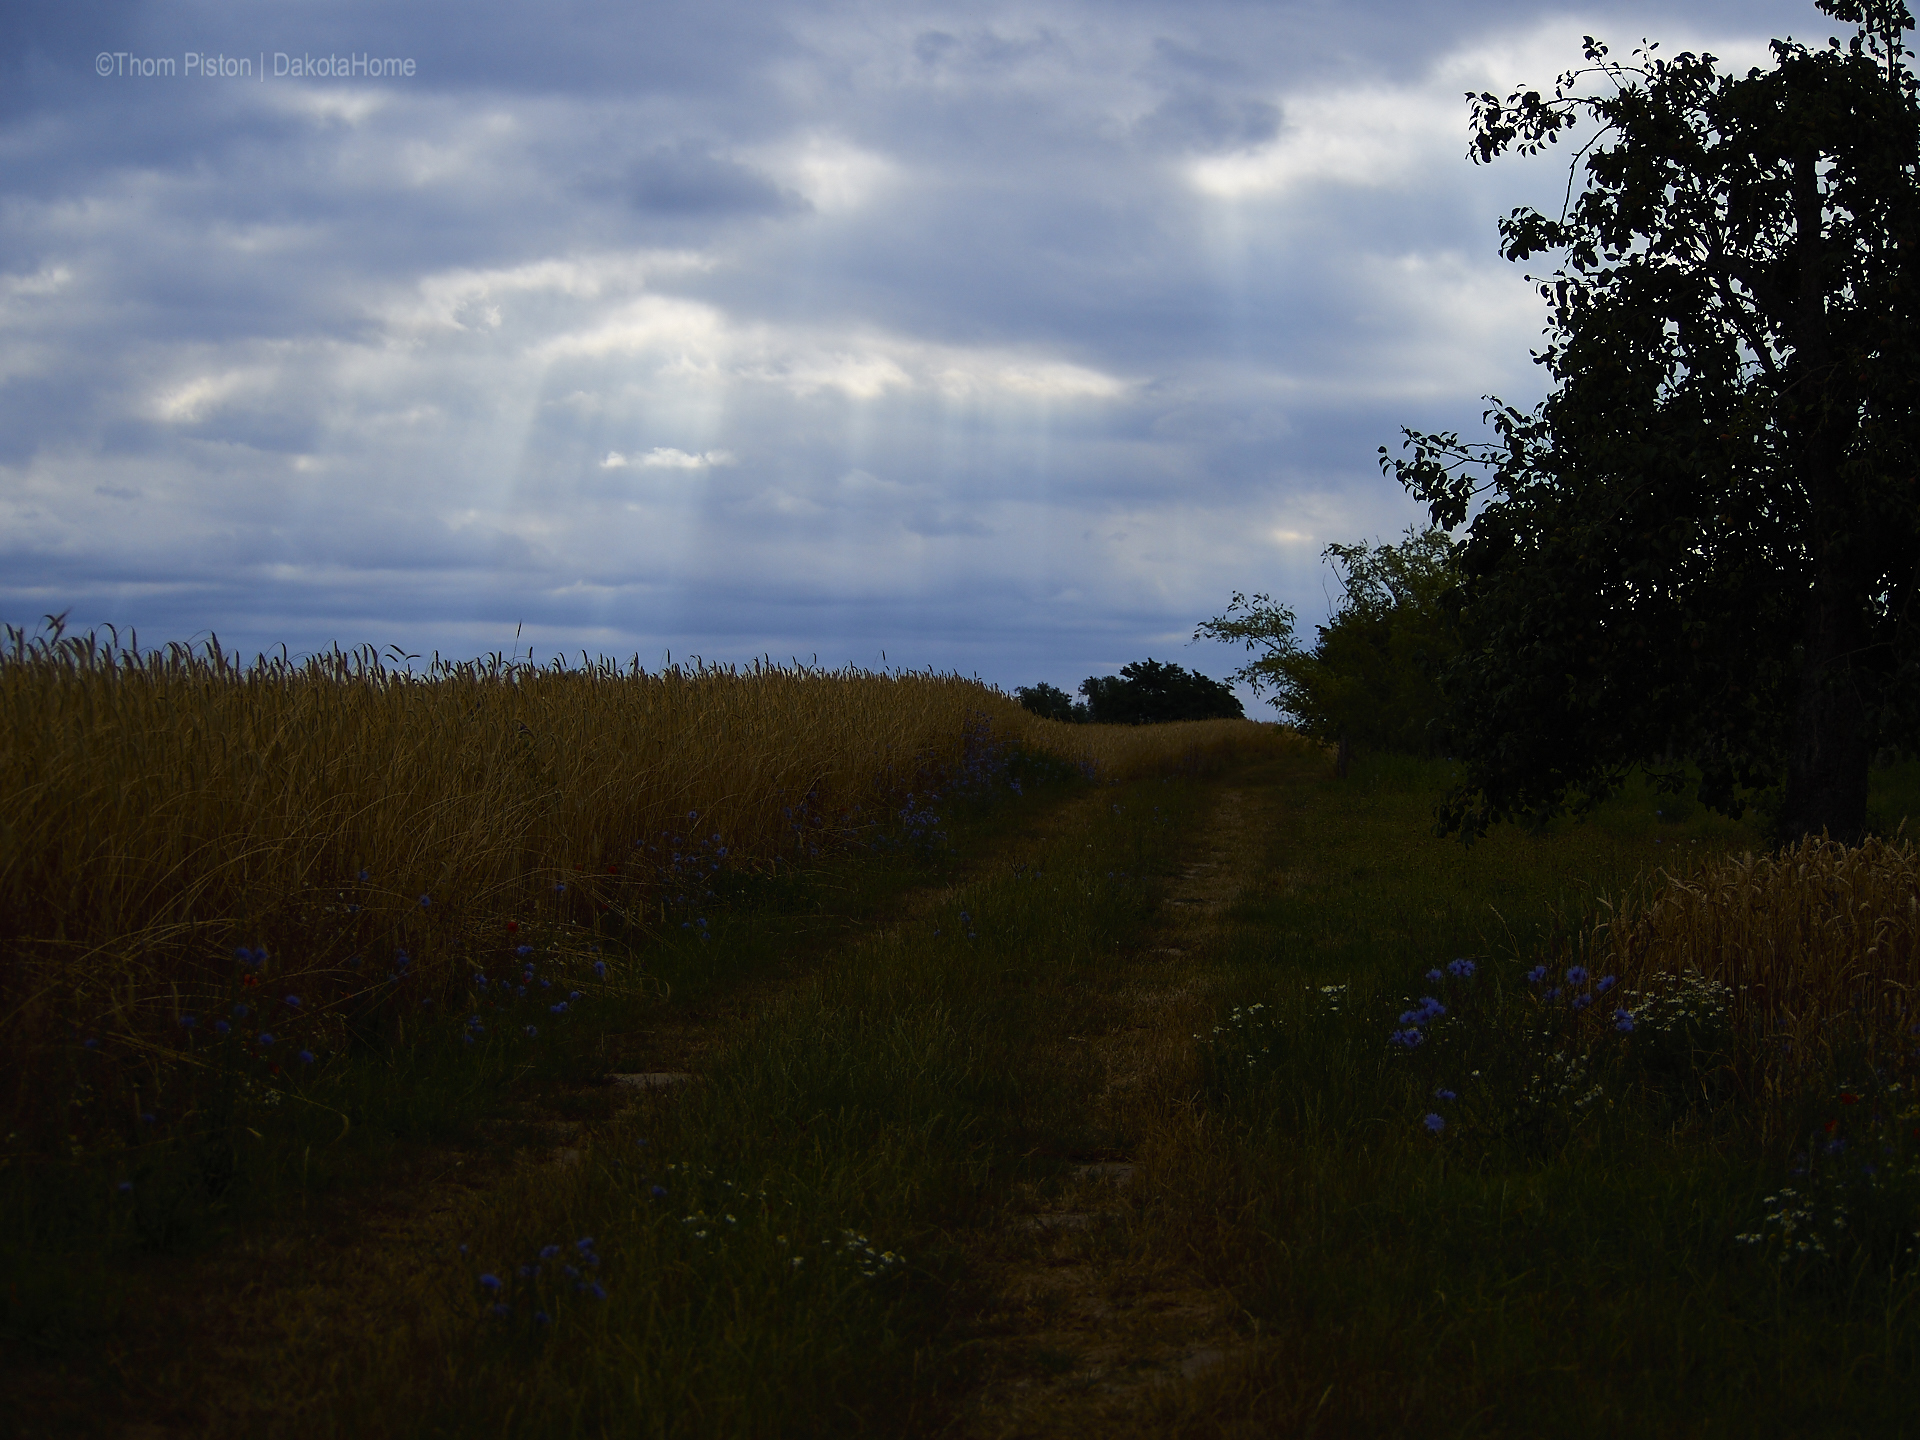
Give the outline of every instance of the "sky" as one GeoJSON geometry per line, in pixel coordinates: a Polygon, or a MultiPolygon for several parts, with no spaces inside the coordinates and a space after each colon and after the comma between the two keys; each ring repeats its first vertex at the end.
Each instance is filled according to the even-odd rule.
{"type": "Polygon", "coordinates": [[[32,630],[64,611],[69,627],[296,655],[367,644],[417,655],[783,660],[963,672],[1009,689],[1045,680],[1066,689],[1148,655],[1222,677],[1241,657],[1191,633],[1240,590],[1292,605],[1308,640],[1338,588],[1321,555],[1328,543],[1394,539],[1425,515],[1378,467],[1402,427],[1478,434],[1487,395],[1533,404],[1544,302],[1497,250],[1496,219],[1521,203],[1558,212],[1568,155],[1470,164],[1465,92],[1549,84],[1593,33],[1624,55],[1642,38],[1757,65],[1772,34],[1817,41],[1836,28],[1804,0],[1695,0],[1579,6],[1547,0],[1122,0],[960,4],[721,0],[666,4],[129,3],[125,0],[13,0],[0,10],[0,620],[32,630]]]}

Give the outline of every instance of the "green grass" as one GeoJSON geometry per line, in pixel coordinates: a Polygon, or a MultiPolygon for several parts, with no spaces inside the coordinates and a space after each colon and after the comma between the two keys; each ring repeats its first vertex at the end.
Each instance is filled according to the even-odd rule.
{"type": "MultiPolygon", "coordinates": [[[[1243,904],[1219,992],[1228,1021],[1212,1042],[1210,1103],[1217,1122],[1171,1142],[1161,1170],[1219,1177],[1207,1187],[1162,1186],[1153,1218],[1166,1236],[1201,1237],[1207,1266],[1257,1325],[1260,1341],[1232,1374],[1187,1396],[1165,1419],[1169,1434],[1702,1435],[1902,1434],[1914,1428],[1910,1380],[1920,1362],[1914,1247],[1863,1246],[1829,1261],[1786,1261],[1733,1237],[1762,1228],[1763,1198],[1794,1182],[1790,1139],[1767,1142],[1736,1104],[1683,1103],[1605,1049],[1606,1029],[1589,1027],[1601,1097],[1529,1108],[1521,1093],[1557,1050],[1580,1053],[1572,1031],[1526,1045],[1526,1029],[1550,1013],[1520,974],[1587,894],[1619,891],[1646,865],[1759,842],[1758,835],[1701,812],[1661,818],[1662,798],[1631,790],[1586,824],[1531,837],[1508,830],[1467,851],[1423,836],[1435,775],[1405,761],[1362,767],[1348,788],[1304,774],[1286,783],[1292,820],[1273,837],[1274,891],[1243,904]],[[1385,1042],[1399,1011],[1438,990],[1453,1011],[1454,1039],[1398,1051],[1385,1042]],[[1429,982],[1424,972],[1460,956],[1477,960],[1472,981],[1429,982]],[[1429,1134],[1422,1117],[1443,1112],[1449,1128],[1429,1134]],[[1345,986],[1336,1005],[1320,987],[1345,986]]],[[[1920,1224],[1912,1205],[1881,1224],[1883,1243],[1920,1224]]],[[[1843,1114],[1831,1095],[1808,1097],[1815,1115],[1843,1114]]]]}
{"type": "MultiPolygon", "coordinates": [[[[1790,1175],[1797,1136],[1835,1113],[1832,1093],[1804,1096],[1792,1129],[1766,1128],[1698,1076],[1699,1046],[1685,1050],[1679,1085],[1594,1029],[1550,1028],[1522,972],[1598,898],[1719,851],[1760,847],[1761,833],[1633,786],[1584,824],[1497,832],[1470,849],[1429,833],[1448,766],[1378,757],[1337,783],[1320,760],[1294,756],[1207,775],[1100,788],[1029,774],[1025,801],[959,807],[949,848],[906,850],[738,887],[711,908],[708,942],[674,929],[632,947],[600,937],[611,977],[580,1009],[523,1044],[503,1018],[472,1048],[457,1039],[460,1019],[367,1022],[372,1041],[252,1143],[231,1200],[190,1202],[194,1225],[140,1227],[153,1177],[118,1198],[111,1156],[75,1166],[72,1194],[42,1179],[8,1190],[12,1236],[40,1237],[8,1300],[8,1328],[141,1412],[157,1396],[210,1429],[212,1360],[173,1354],[165,1382],[89,1369],[89,1351],[128,1334],[127,1313],[171,1282],[146,1255],[233,1256],[314,1208],[338,1227],[428,1149],[481,1159],[515,1104],[534,1101],[522,1158],[405,1232],[273,1281],[272,1365],[218,1374],[255,1406],[227,1429],[338,1436],[924,1434],[952,1426],[979,1379],[977,1238],[1004,1227],[1017,1186],[1058,1180],[1073,1162],[1125,1154],[1140,1167],[1120,1222],[1088,1233],[1092,1251],[1190,1268],[1231,1291],[1244,1331],[1225,1365],[1149,1397],[1132,1423],[1151,1434],[1739,1435],[1906,1434],[1920,1352],[1915,1266],[1894,1247],[1886,1270],[1867,1248],[1800,1262],[1740,1242],[1790,1175]],[[1275,819],[1218,946],[1184,961],[1220,1024],[1196,1046],[1193,1084],[1146,1092],[1141,1115],[1103,1115],[1099,1067],[1073,1044],[1149,937],[1164,886],[1192,852],[1221,783],[1271,797],[1275,819]],[[1459,1026],[1413,1052],[1386,1043],[1398,1012],[1437,988],[1423,974],[1465,956],[1479,969],[1443,989],[1459,1026]],[[1517,1095],[1554,1045],[1588,1054],[1601,1100],[1523,1105],[1517,1095]],[[600,1074],[666,1068],[692,1053],[701,1081],[616,1112],[600,1074]],[[548,1160],[556,1117],[582,1120],[571,1165],[548,1160]]],[[[1907,814],[1916,777],[1906,768],[1876,775],[1875,816],[1907,814]]],[[[1920,1221],[1903,1200],[1860,1223],[1885,1243],[1920,1221]]],[[[1040,1349],[1034,1373],[1070,1374],[1074,1356],[1040,1349]]]]}

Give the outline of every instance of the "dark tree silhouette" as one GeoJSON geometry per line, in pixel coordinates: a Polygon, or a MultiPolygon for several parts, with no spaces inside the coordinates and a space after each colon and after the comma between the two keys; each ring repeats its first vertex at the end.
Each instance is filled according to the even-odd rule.
{"type": "Polygon", "coordinates": [[[1499,226],[1507,258],[1560,257],[1539,288],[1549,307],[1548,345],[1536,357],[1554,381],[1549,397],[1530,413],[1492,401],[1493,443],[1406,431],[1406,458],[1380,457],[1447,530],[1466,526],[1457,603],[1464,648],[1444,676],[1454,747],[1467,779],[1442,807],[1442,826],[1472,835],[1499,819],[1584,809],[1612,790],[1634,762],[1662,762],[1661,783],[1679,789],[1689,760],[1701,770],[1700,799],[1729,814],[1773,791],[1782,831],[1858,839],[1865,827],[1868,768],[1877,745],[1910,744],[1920,712],[1920,656],[1912,605],[1920,572],[1920,324],[1920,108],[1903,38],[1914,22],[1900,0],[1820,0],[1819,9],[1859,30],[1819,48],[1776,39],[1771,67],[1729,76],[1710,55],[1658,56],[1649,44],[1624,64],[1589,37],[1583,67],[1561,75],[1553,91],[1471,96],[1475,160],[1537,152],[1585,119],[1601,127],[1577,154],[1561,218],[1518,209],[1499,226]]]}

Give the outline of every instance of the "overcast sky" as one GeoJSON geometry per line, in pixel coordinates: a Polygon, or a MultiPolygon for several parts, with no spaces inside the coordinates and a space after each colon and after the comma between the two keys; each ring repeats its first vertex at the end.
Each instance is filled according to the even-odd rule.
{"type": "Polygon", "coordinates": [[[1485,394],[1535,401],[1542,302],[1496,251],[1495,219],[1519,202],[1559,208],[1566,161],[1468,163],[1465,90],[1549,83],[1594,32],[1625,54],[1641,36],[1758,64],[1769,34],[1818,39],[1836,28],[1803,0],[1624,4],[1154,0],[1010,5],[721,0],[669,4],[119,3],[13,0],[0,9],[0,620],[137,627],[142,644],[217,636],[247,651],[372,644],[465,657],[514,648],[630,657],[787,658],[960,671],[1003,685],[1077,682],[1148,655],[1224,675],[1233,652],[1187,638],[1236,591],[1269,591],[1311,622],[1327,612],[1326,543],[1392,537],[1422,516],[1376,464],[1402,425],[1477,431],[1485,394]]]}

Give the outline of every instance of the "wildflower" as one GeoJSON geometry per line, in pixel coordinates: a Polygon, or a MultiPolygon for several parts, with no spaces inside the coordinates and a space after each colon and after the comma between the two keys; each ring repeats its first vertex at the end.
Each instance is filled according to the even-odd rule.
{"type": "Polygon", "coordinates": [[[584,992],[575,990],[570,992],[568,996],[568,1002],[574,1002],[584,997],[584,992]]]}
{"type": "Polygon", "coordinates": [[[594,1243],[594,1237],[583,1237],[575,1243],[575,1249],[584,1254],[592,1250],[594,1243]]]}
{"type": "Polygon", "coordinates": [[[1617,977],[1608,974],[1595,983],[1595,994],[1605,994],[1615,985],[1617,977]]]}
{"type": "Polygon", "coordinates": [[[1442,981],[1444,977],[1443,971],[1438,968],[1434,968],[1426,972],[1426,978],[1433,983],[1438,983],[1442,981]]]}
{"type": "Polygon", "coordinates": [[[556,1258],[561,1253],[559,1245],[549,1245],[542,1248],[539,1252],[539,1258],[544,1261],[556,1258]]]}
{"type": "Polygon", "coordinates": [[[143,1113],[140,1114],[139,1118],[142,1123],[151,1125],[157,1122],[157,1116],[151,1113],[143,1113]]]}
{"type": "Polygon", "coordinates": [[[474,974],[474,984],[475,988],[483,990],[488,986],[488,979],[483,972],[474,974]]]}
{"type": "Polygon", "coordinates": [[[510,919],[506,921],[506,929],[508,933],[516,933],[519,928],[517,921],[510,919]]]}
{"type": "Polygon", "coordinates": [[[603,960],[593,962],[592,970],[596,978],[604,979],[607,972],[606,962],[603,960]]]}
{"type": "Polygon", "coordinates": [[[296,1058],[304,1065],[310,1065],[316,1062],[316,1056],[310,1051],[302,1049],[298,1054],[296,1058]]]}
{"type": "Polygon", "coordinates": [[[270,1048],[275,1042],[275,1038],[271,1033],[262,1031],[258,1037],[258,1044],[263,1048],[270,1048]]]}
{"type": "Polygon", "coordinates": [[[1449,1089],[1442,1088],[1435,1091],[1435,1098],[1445,1102],[1449,1102],[1457,1100],[1457,1094],[1449,1089]]]}
{"type": "Polygon", "coordinates": [[[524,958],[532,954],[532,946],[528,944],[522,944],[516,947],[515,954],[519,957],[524,958]]]}
{"type": "Polygon", "coordinates": [[[524,1279],[536,1278],[539,1273],[539,1266],[532,1264],[522,1264],[518,1269],[519,1276],[524,1279]]]}
{"type": "Polygon", "coordinates": [[[607,1291],[597,1282],[588,1282],[578,1287],[579,1291],[596,1300],[604,1301],[607,1297],[607,1291]]]}
{"type": "Polygon", "coordinates": [[[1438,1134],[1445,1128],[1446,1122],[1443,1116],[1436,1113],[1428,1113],[1422,1123],[1429,1133],[1438,1134]]]}
{"type": "Polygon", "coordinates": [[[550,1013],[558,1015],[566,1013],[568,1009],[568,1004],[564,1000],[549,1007],[550,1013]]]}
{"type": "Polygon", "coordinates": [[[1849,1105],[1857,1103],[1859,1096],[1856,1094],[1848,1092],[1842,1092],[1838,1098],[1840,1103],[1844,1105],[1849,1105]]]}
{"type": "Polygon", "coordinates": [[[563,1265],[562,1270],[566,1277],[571,1280],[579,1281],[581,1272],[570,1265],[563,1265]]]}
{"type": "Polygon", "coordinates": [[[550,1318],[544,1311],[536,1310],[533,1316],[535,1323],[543,1327],[551,1324],[550,1318]]]}
{"type": "Polygon", "coordinates": [[[1580,1010],[1585,1008],[1591,1003],[1592,997],[1586,993],[1574,996],[1571,1003],[1573,1010],[1580,1010]]]}
{"type": "Polygon", "coordinates": [[[530,1038],[537,1037],[538,1033],[537,1027],[532,1025],[525,1026],[525,1034],[530,1038]]]}
{"type": "Polygon", "coordinates": [[[370,879],[370,871],[363,867],[358,873],[358,880],[362,883],[367,883],[370,879]]]}
{"type": "Polygon", "coordinates": [[[496,1303],[490,1307],[490,1313],[497,1318],[507,1318],[511,1313],[510,1306],[504,1303],[496,1303]]]}
{"type": "Polygon", "coordinates": [[[1634,1019],[1630,1011],[1621,1006],[1613,1012],[1613,1018],[1616,1030],[1625,1033],[1632,1033],[1635,1027],[1634,1019]]]}
{"type": "Polygon", "coordinates": [[[1469,979],[1473,977],[1476,972],[1476,966],[1474,961],[1464,958],[1456,958],[1448,964],[1446,968],[1448,973],[1456,978],[1469,979]]]}
{"type": "Polygon", "coordinates": [[[299,996],[290,994],[284,997],[284,1002],[289,1008],[297,1010],[301,1007],[301,1000],[299,996]]]}
{"type": "Polygon", "coordinates": [[[663,1186],[655,1184],[650,1187],[649,1193],[652,1198],[657,1199],[662,1199],[666,1197],[668,1192],[663,1186]]]}
{"type": "Polygon", "coordinates": [[[418,899],[419,906],[424,909],[430,907],[431,903],[431,897],[427,894],[421,894],[418,899]]]}
{"type": "Polygon", "coordinates": [[[1391,1033],[1388,1038],[1390,1044],[1403,1048],[1411,1049],[1422,1043],[1425,1037],[1420,1029],[1409,1026],[1391,1033]]]}
{"type": "Polygon", "coordinates": [[[123,1181],[118,1184],[117,1189],[118,1193],[123,1194],[130,1194],[134,1188],[132,1181],[123,1181]]]}
{"type": "Polygon", "coordinates": [[[1576,965],[1568,968],[1565,974],[1565,979],[1568,984],[1576,986],[1585,984],[1588,978],[1588,970],[1582,966],[1576,965]]]}
{"type": "Polygon", "coordinates": [[[1529,983],[1540,984],[1546,980],[1548,972],[1547,967],[1543,964],[1539,964],[1529,971],[1525,977],[1529,983]]]}
{"type": "Polygon", "coordinates": [[[559,894],[564,893],[567,887],[564,882],[556,882],[553,886],[553,893],[559,894]]]}
{"type": "Polygon", "coordinates": [[[184,1014],[180,1016],[179,1023],[182,1028],[192,1029],[196,1027],[197,1023],[197,1017],[191,1014],[184,1014]]]}
{"type": "Polygon", "coordinates": [[[479,1277],[479,1283],[485,1290],[497,1292],[501,1287],[502,1283],[497,1276],[487,1272],[479,1277]]]}
{"type": "Polygon", "coordinates": [[[229,1033],[231,1028],[229,1024],[225,1019],[215,1021],[213,1028],[217,1034],[224,1035],[229,1033]]]}

